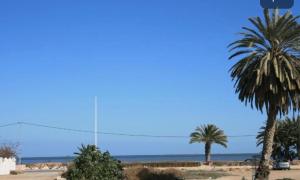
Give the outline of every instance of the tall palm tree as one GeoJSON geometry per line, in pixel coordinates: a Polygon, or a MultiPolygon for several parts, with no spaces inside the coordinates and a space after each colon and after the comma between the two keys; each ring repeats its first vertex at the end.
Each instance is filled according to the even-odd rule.
{"type": "Polygon", "coordinates": [[[190,135],[191,139],[190,138],[190,143],[205,143],[205,160],[206,162],[210,162],[211,158],[211,147],[213,143],[214,143],[227,147],[227,137],[224,133],[224,131],[219,129],[217,126],[210,124],[206,125],[202,125],[201,127],[197,127],[195,131],[190,135]]]}
{"type": "Polygon", "coordinates": [[[297,21],[298,17],[295,17],[288,12],[281,16],[277,10],[274,10],[271,16],[268,10],[264,9],[264,21],[259,17],[249,19],[254,28],[243,27],[244,32],[241,33],[242,37],[238,40],[229,45],[232,54],[229,59],[239,57],[239,61],[231,68],[231,77],[235,81],[236,93],[239,94],[239,99],[246,104],[250,104],[252,108],[254,107],[262,112],[264,108],[268,116],[263,143],[262,155],[257,172],[256,177],[260,179],[267,179],[269,175],[269,166],[270,156],[272,152],[272,147],[277,115],[286,115],[291,109],[295,111],[300,109],[300,52],[296,47],[300,39],[300,27],[297,21]]]}

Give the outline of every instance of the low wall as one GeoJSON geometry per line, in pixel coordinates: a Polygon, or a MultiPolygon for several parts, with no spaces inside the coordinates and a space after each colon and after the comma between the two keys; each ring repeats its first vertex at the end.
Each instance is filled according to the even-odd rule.
{"type": "Polygon", "coordinates": [[[14,158],[0,158],[0,175],[6,175],[10,174],[10,171],[16,170],[16,159],[14,158]]]}
{"type": "Polygon", "coordinates": [[[133,167],[138,166],[151,167],[155,168],[156,167],[196,167],[201,166],[201,162],[148,162],[146,163],[123,163],[124,167],[133,167]]]}

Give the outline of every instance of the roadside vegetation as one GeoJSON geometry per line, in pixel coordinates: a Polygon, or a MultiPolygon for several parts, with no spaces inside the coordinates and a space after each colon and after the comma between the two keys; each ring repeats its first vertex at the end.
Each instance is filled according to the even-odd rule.
{"type": "MultiPolygon", "coordinates": [[[[300,127],[300,117],[294,118],[290,118],[286,117],[285,119],[281,120],[277,120],[276,128],[275,130],[272,155],[271,154],[272,159],[277,160],[291,161],[297,158],[300,159],[299,155],[300,155],[299,149],[300,145],[299,143],[300,127]]],[[[257,144],[258,146],[262,144],[263,143],[263,139],[265,132],[265,126],[263,126],[257,136],[257,144]]]]}
{"type": "Polygon", "coordinates": [[[78,153],[75,153],[76,157],[70,165],[67,171],[62,176],[68,180],[120,180],[124,179],[123,171],[123,167],[120,161],[115,160],[108,152],[101,153],[96,146],[92,145],[87,145],[80,148],[78,153]]]}
{"type": "Polygon", "coordinates": [[[131,167],[127,169],[125,169],[125,176],[127,180],[185,180],[212,179],[216,179],[221,177],[228,176],[229,174],[223,171],[217,170],[213,171],[197,170],[181,170],[170,168],[159,169],[142,167],[143,166],[137,166],[135,167],[131,167]]]}
{"type": "Polygon", "coordinates": [[[174,169],[167,169],[161,170],[153,168],[148,168],[140,166],[135,166],[137,167],[132,167],[125,169],[125,174],[126,180],[181,180],[185,179],[184,176],[184,175],[181,171],[174,169]]]}
{"type": "Polygon", "coordinates": [[[1,146],[0,147],[0,157],[5,158],[16,158],[17,156],[17,150],[16,152],[17,147],[16,145],[4,144],[1,146]]]}

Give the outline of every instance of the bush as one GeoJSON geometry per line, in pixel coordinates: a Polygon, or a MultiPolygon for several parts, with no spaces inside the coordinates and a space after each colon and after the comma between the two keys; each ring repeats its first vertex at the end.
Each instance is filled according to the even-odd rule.
{"type": "Polygon", "coordinates": [[[17,148],[11,145],[4,145],[0,147],[0,157],[5,158],[13,158],[17,156],[16,149],[17,148]]]}
{"type": "Polygon", "coordinates": [[[123,168],[120,162],[116,160],[110,156],[109,152],[102,153],[93,145],[86,145],[88,146],[83,146],[79,149],[79,153],[74,153],[78,156],[74,160],[72,164],[69,166],[67,171],[62,175],[68,180],[120,180],[124,179],[123,174],[123,168]]]}
{"type": "Polygon", "coordinates": [[[18,171],[12,170],[14,171],[10,171],[10,175],[18,175],[24,173],[22,171],[18,171]]]}

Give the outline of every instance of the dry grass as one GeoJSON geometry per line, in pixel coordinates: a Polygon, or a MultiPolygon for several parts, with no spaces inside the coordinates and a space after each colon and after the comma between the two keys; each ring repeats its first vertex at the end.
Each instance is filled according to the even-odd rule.
{"type": "Polygon", "coordinates": [[[189,170],[184,173],[184,178],[187,179],[215,179],[226,176],[229,176],[229,174],[224,171],[218,170],[213,170],[215,171],[211,170],[210,171],[204,170],[189,170]]]}
{"type": "Polygon", "coordinates": [[[211,171],[205,170],[179,170],[171,168],[163,169],[159,169],[148,167],[139,166],[135,166],[135,167],[126,168],[125,171],[125,175],[127,180],[178,180],[187,179],[185,180],[192,179],[209,179],[207,178],[215,179],[226,176],[230,175],[224,171],[220,170],[213,170],[215,171],[209,170],[211,171]]]}
{"type": "Polygon", "coordinates": [[[135,166],[137,167],[133,167],[125,169],[125,175],[127,180],[182,180],[183,178],[183,174],[178,170],[173,169],[159,170],[152,168],[147,168],[140,166],[135,166]]]}

